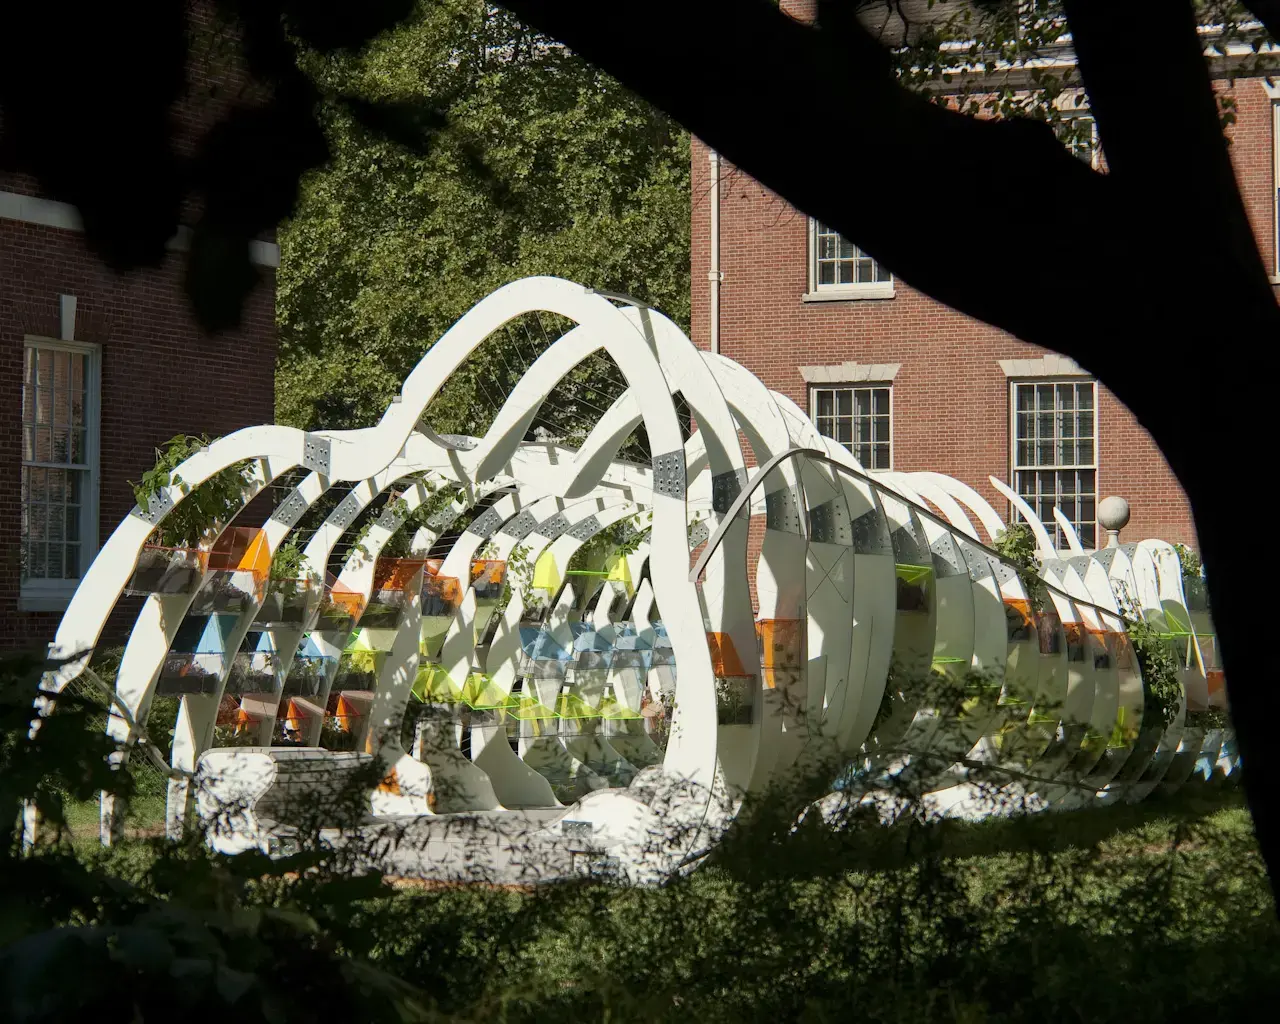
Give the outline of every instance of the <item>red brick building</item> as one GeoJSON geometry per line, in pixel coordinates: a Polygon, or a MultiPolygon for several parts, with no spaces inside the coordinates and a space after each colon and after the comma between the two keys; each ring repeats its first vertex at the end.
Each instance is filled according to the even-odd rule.
{"type": "MultiPolygon", "coordinates": [[[[183,288],[183,236],[178,235],[161,267],[117,276],[87,250],[75,208],[41,196],[31,179],[0,174],[0,649],[42,646],[53,638],[62,610],[99,545],[135,504],[130,484],[155,462],[155,448],[177,433],[221,435],[246,425],[273,421],[275,355],[274,276],[279,250],[273,242],[256,242],[253,255],[262,280],[249,299],[240,329],[213,338],[194,323],[183,288]]],[[[185,132],[194,140],[216,111],[194,100],[179,112],[185,132]]]]}
{"type": "MultiPolygon", "coordinates": [[[[1096,505],[1112,493],[1130,500],[1133,516],[1124,538],[1154,537],[1195,545],[1195,530],[1188,501],[1152,439],[1123,404],[1070,360],[1032,346],[924,296],[740,171],[721,163],[719,196],[719,350],[806,409],[821,431],[847,444],[869,469],[942,471],[975,487],[1001,512],[1010,507],[987,482],[992,474],[1019,490],[1055,532],[1051,509],[1056,503],[1076,525],[1086,547],[1097,542],[1096,505]]],[[[1231,88],[1238,107],[1230,150],[1263,258],[1273,274],[1280,275],[1276,249],[1277,88],[1256,79],[1237,79],[1231,88]]],[[[712,168],[708,148],[695,139],[692,148],[692,333],[699,347],[711,347],[712,168]]]]}

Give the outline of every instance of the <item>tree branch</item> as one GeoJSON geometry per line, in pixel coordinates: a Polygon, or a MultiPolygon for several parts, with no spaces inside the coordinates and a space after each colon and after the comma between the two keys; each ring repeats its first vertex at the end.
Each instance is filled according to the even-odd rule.
{"type": "Polygon", "coordinates": [[[1067,322],[1045,325],[1039,298],[1049,287],[1087,289],[1095,281],[1101,254],[1080,233],[1064,233],[1044,259],[1030,260],[1012,242],[1042,234],[1053,213],[1044,196],[1067,208],[1097,209],[1106,205],[1106,182],[1068,154],[1045,125],[1022,121],[980,121],[944,108],[898,84],[885,54],[854,18],[823,28],[800,25],[764,0],[706,0],[695,9],[674,0],[607,6],[580,0],[510,0],[505,6],[605,69],[682,122],[692,132],[803,211],[833,225],[910,284],[961,311],[1023,337],[1067,351],[1069,344],[1085,366],[1097,363],[1100,353],[1067,322]],[[953,249],[934,240],[976,228],[985,238],[981,259],[955,260],[953,249]],[[818,140],[842,174],[838,184],[816,170],[808,158],[818,140]],[[913,202],[893,204],[872,200],[889,188],[913,202]]]}

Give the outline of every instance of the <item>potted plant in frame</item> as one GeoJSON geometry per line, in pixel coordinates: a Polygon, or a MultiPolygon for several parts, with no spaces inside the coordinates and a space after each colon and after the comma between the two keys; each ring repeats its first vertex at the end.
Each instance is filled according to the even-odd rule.
{"type": "Polygon", "coordinates": [[[256,619],[257,624],[264,626],[286,625],[303,631],[311,626],[318,611],[321,594],[321,577],[307,565],[304,553],[294,541],[282,545],[274,554],[270,568],[268,586],[256,619]]]}
{"type": "Polygon", "coordinates": [[[158,461],[144,474],[140,483],[131,483],[139,508],[150,509],[170,486],[177,485],[184,496],[155,528],[139,556],[134,572],[126,585],[126,592],[136,594],[191,594],[199,587],[208,563],[209,548],[213,539],[243,506],[247,488],[253,476],[253,462],[243,462],[226,468],[192,488],[176,471],[179,465],[211,443],[207,436],[176,435],[156,451],[158,461]]]}

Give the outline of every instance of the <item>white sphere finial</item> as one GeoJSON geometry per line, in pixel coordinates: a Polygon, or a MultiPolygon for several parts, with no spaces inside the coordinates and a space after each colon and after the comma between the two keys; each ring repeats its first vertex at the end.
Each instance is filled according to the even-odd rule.
{"type": "Polygon", "coordinates": [[[1107,530],[1108,536],[1107,546],[1111,547],[1118,546],[1119,540],[1119,533],[1128,523],[1130,519],[1130,505],[1123,497],[1111,496],[1102,500],[1098,506],[1097,514],[1099,524],[1107,530]]]}

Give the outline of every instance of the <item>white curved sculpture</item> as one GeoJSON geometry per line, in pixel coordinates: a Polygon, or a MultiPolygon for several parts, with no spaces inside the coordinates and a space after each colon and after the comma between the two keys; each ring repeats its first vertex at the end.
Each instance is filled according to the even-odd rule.
{"type": "MultiPolygon", "coordinates": [[[[195,810],[219,850],[282,849],[292,826],[286,795],[306,800],[373,766],[361,830],[404,825],[423,842],[387,855],[398,873],[459,878],[468,843],[501,850],[492,872],[517,876],[532,859],[546,878],[610,857],[633,881],[664,875],[695,863],[748,799],[789,799],[787,783],[816,779],[870,801],[903,784],[947,813],[985,814],[991,791],[1036,808],[1135,798],[1235,768],[1231,740],[1185,727],[1185,712],[1224,702],[1206,609],[1184,594],[1175,551],[1154,540],[1085,554],[1071,531],[1065,559],[1018,495],[993,481],[1033,526],[1047,594],[1038,608],[1016,569],[989,546],[1004,523],[974,489],[936,473],[866,475],[848,450],[819,435],[804,413],[731,360],[702,352],[656,310],[554,278],[528,278],[500,289],[473,308],[426,353],[376,427],[310,433],[278,426],[247,428],[214,442],[178,467],[180,478],[120,523],[87,573],[58,629],[40,710],[83,669],[123,591],[149,592],[130,634],[115,686],[125,712],[111,717],[108,731],[127,744],[137,739],[159,685],[181,695],[167,817],[175,835],[195,810]],[[481,437],[438,436],[421,418],[441,388],[492,333],[532,310],[555,314],[575,324],[529,362],[481,437]],[[148,539],[191,487],[249,459],[245,502],[287,471],[309,471],[260,528],[223,529],[204,550],[165,554],[148,539]],[[577,445],[527,439],[549,394],[602,351],[617,365],[626,387],[592,413],[577,445]],[[1144,721],[1144,687],[1123,618],[1144,619],[1175,642],[1186,692],[1171,723],[1144,721]],[[320,580],[337,545],[380,509],[327,585],[267,582],[267,565],[310,510],[331,490],[346,492],[304,547],[305,573],[320,580]],[[633,541],[587,570],[571,568],[576,551],[630,521],[633,541]],[[379,558],[410,516],[418,524],[405,559],[379,558]],[[640,428],[653,455],[646,465],[618,455],[640,428]],[[462,514],[470,523],[454,538],[441,534],[462,514]],[[424,526],[414,512],[428,502],[439,506],[424,526]],[[240,800],[236,814],[219,814],[220,798],[240,800]]],[[[118,836],[120,811],[104,798],[102,840],[118,836]]]]}

